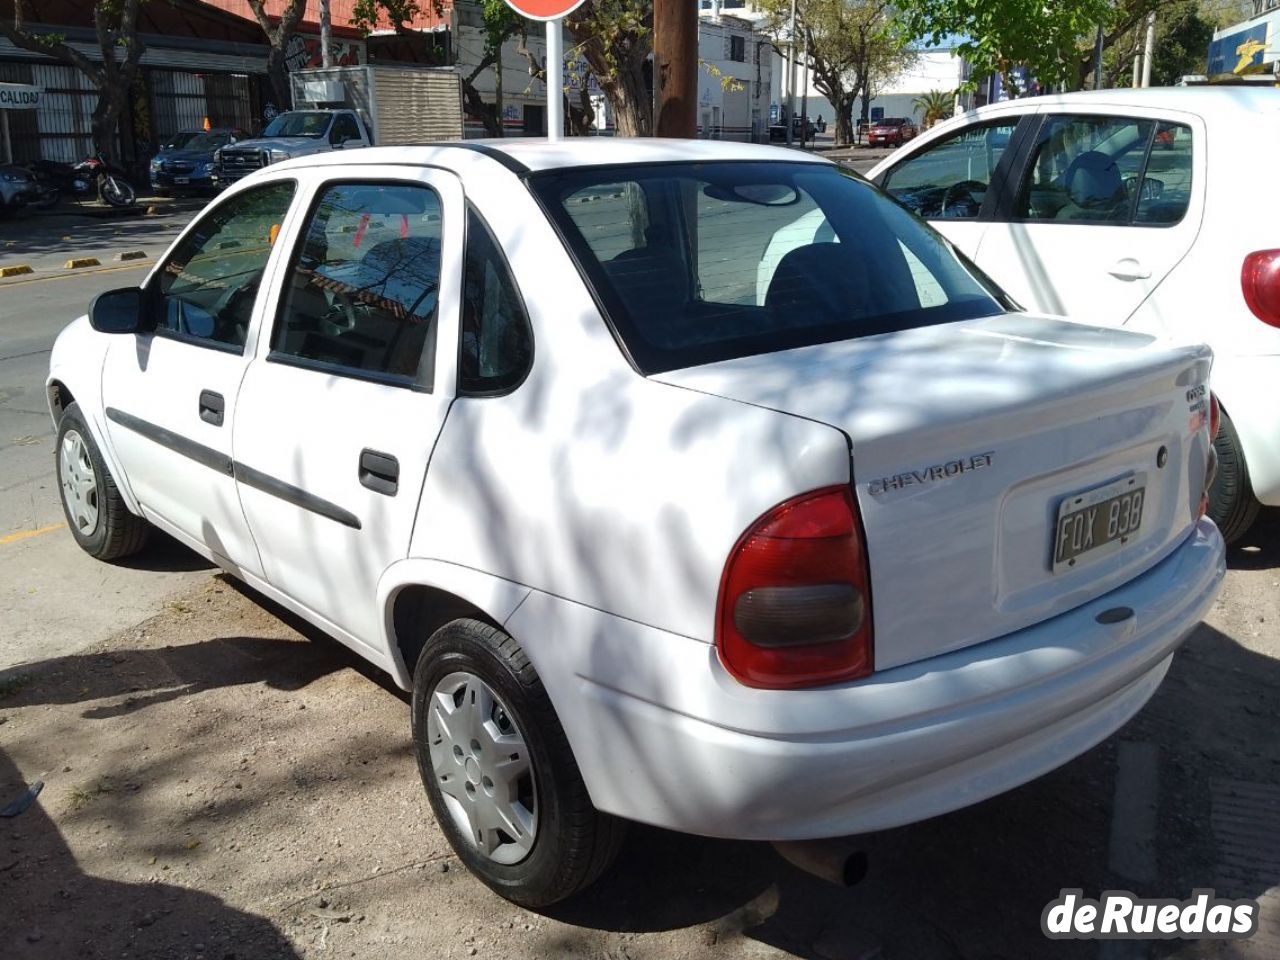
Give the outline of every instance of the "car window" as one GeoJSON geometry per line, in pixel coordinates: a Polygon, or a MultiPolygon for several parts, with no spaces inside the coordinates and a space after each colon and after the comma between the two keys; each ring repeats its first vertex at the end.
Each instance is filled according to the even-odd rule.
{"type": "Polygon", "coordinates": [[[273,183],[237,194],[211,211],[186,235],[158,273],[158,293],[161,305],[157,328],[194,341],[240,348],[244,347],[256,295],[274,243],[295,192],[294,181],[273,183]]]}
{"type": "Polygon", "coordinates": [[[931,219],[975,219],[978,215],[996,167],[1011,139],[1018,120],[1014,119],[970,127],[939,142],[914,155],[890,171],[883,187],[902,204],[919,215],[931,219]]]}
{"type": "Polygon", "coordinates": [[[526,312],[509,267],[488,227],[474,210],[469,210],[463,286],[460,359],[459,392],[473,395],[509,391],[522,380],[532,359],[532,335],[526,312]]]}
{"type": "Polygon", "coordinates": [[[354,117],[348,114],[342,114],[336,117],[330,136],[330,141],[335,144],[353,140],[359,140],[361,137],[359,129],[354,117]]]}
{"type": "Polygon", "coordinates": [[[1043,127],[1033,152],[1029,169],[1014,205],[1014,219],[1045,222],[1069,222],[1122,226],[1137,223],[1169,224],[1181,219],[1190,200],[1191,130],[1183,124],[1157,123],[1151,119],[1063,115],[1049,118],[1043,127]]]}
{"type": "Polygon", "coordinates": [[[864,181],[831,165],[780,161],[659,165],[629,168],[630,179],[620,180],[607,168],[549,171],[529,177],[535,194],[564,234],[605,307],[609,319],[636,366],[646,374],[741,356],[999,313],[1004,309],[993,287],[956,256],[946,241],[864,181]]]}
{"type": "Polygon", "coordinates": [[[1157,128],[1141,183],[1137,191],[1138,196],[1134,218],[1134,223],[1168,225],[1181,222],[1190,204],[1192,181],[1193,133],[1190,127],[1182,124],[1163,122],[1157,128]]]}
{"type": "Polygon", "coordinates": [[[339,373],[363,375],[428,386],[435,332],[441,260],[441,204],[435,191],[420,185],[342,183],[325,187],[304,228],[272,338],[272,360],[299,360],[339,373]]]}

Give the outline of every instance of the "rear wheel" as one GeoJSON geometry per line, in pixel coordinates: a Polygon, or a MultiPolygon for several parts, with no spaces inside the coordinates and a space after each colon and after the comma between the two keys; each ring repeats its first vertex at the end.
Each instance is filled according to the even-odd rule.
{"type": "Polygon", "coordinates": [[[526,907],[542,907],[567,898],[595,880],[616,857],[625,824],[593,808],[566,737],[540,679],[517,642],[501,630],[474,620],[459,620],[440,628],[427,642],[415,666],[412,708],[413,737],[420,772],[437,820],[459,859],[481,880],[506,899],[526,907]]]}
{"type": "Polygon", "coordinates": [[[1258,516],[1260,505],[1253,493],[1246,461],[1240,446],[1239,437],[1230,418],[1223,411],[1217,436],[1214,442],[1218,460],[1218,471],[1210,490],[1209,516],[1217,524],[1227,544],[1237,543],[1247,532],[1258,516]]]}
{"type": "Polygon", "coordinates": [[[122,558],[137,552],[144,545],[149,528],[146,522],[129,511],[98,450],[77,403],[72,403],[65,410],[59,424],[54,455],[64,515],[76,542],[90,555],[105,561],[122,558]]]}

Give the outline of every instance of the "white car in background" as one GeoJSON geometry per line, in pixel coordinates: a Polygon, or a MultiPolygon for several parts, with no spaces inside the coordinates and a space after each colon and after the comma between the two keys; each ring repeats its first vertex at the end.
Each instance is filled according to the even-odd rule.
{"type": "Polygon", "coordinates": [[[441,827],[464,864],[504,897],[535,907],[572,895],[610,864],[627,819],[704,835],[779,841],[839,836],[913,822],[990,797],[1054,768],[1110,735],[1147,702],[1224,577],[1222,538],[1203,513],[1213,457],[1208,348],[1021,314],[934,233],[860,178],[801,152],[726,143],[602,138],[562,142],[497,141],[326,154],[271,165],[231,188],[191,224],[141,286],[105,293],[57,339],[47,386],[58,433],[56,469],[71,533],[88,553],[107,560],[138,550],[154,525],[350,646],[412,692],[412,731],[422,778],[441,827]],[[801,242],[777,259],[758,303],[761,264],[779,233],[807,215],[836,242],[801,242]]]}
{"type": "Polygon", "coordinates": [[[1280,90],[1233,87],[1202,87],[1104,91],[1022,99],[984,107],[941,124],[875,167],[867,176],[946,235],[1020,304],[1037,312],[1209,344],[1215,353],[1213,388],[1224,410],[1217,442],[1220,469],[1212,494],[1211,513],[1229,543],[1243,538],[1261,505],[1280,506],[1280,408],[1275,397],[1280,379],[1280,247],[1272,166],[1280,146],[1280,90]]]}

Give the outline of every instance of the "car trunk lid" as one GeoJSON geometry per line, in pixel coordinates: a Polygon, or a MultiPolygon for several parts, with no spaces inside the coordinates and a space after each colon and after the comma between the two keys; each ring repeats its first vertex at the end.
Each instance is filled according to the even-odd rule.
{"type": "Polygon", "coordinates": [[[1179,345],[1124,331],[1013,314],[826,344],[664,373],[657,380],[827,423],[843,430],[850,440],[855,491],[865,530],[870,568],[877,670],[908,663],[1000,636],[1088,602],[1145,571],[1169,554],[1194,526],[1203,483],[1209,437],[1202,423],[1207,408],[1208,347],[1179,345]],[[1063,534],[1060,517],[1080,513],[1063,534]],[[1124,521],[1141,516],[1136,534],[1124,521]],[[1094,548],[1072,557],[1093,536],[1094,548]],[[1082,528],[1088,518],[1102,527],[1082,528]]]}

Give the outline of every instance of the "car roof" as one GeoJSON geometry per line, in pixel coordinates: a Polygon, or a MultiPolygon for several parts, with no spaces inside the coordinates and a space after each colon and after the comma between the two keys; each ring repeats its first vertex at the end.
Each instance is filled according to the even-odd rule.
{"type": "Polygon", "coordinates": [[[1006,110],[1034,110],[1047,107],[1086,108],[1091,105],[1143,108],[1180,109],[1204,115],[1212,112],[1215,116],[1230,111],[1249,113],[1273,112],[1280,109],[1280,89],[1227,85],[1211,86],[1177,87],[1126,88],[1066,93],[1025,98],[988,105],[973,111],[979,115],[1006,110]]]}
{"type": "Polygon", "coordinates": [[[417,164],[454,168],[472,161],[476,154],[482,154],[518,173],[564,168],[673,162],[757,161],[830,163],[822,157],[795,149],[726,141],[608,137],[573,137],[552,142],[542,138],[513,138],[454,141],[420,146],[375,147],[317,154],[285,162],[291,167],[360,163],[417,164]]]}

